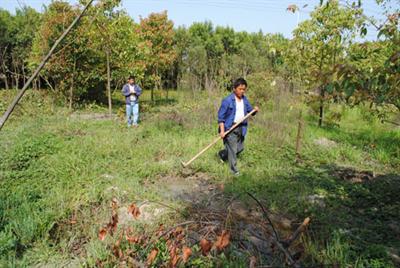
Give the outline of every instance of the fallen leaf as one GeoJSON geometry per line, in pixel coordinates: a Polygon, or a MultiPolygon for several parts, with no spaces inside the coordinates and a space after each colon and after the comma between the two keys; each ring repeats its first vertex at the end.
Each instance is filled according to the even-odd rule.
{"type": "Polygon", "coordinates": [[[127,241],[131,243],[135,243],[136,244],[141,242],[141,237],[139,236],[130,236],[127,234],[126,233],[125,237],[127,241]]]}
{"type": "Polygon", "coordinates": [[[133,203],[128,207],[128,213],[132,214],[132,215],[136,220],[139,217],[140,213],[140,211],[138,207],[133,203]]]}
{"type": "Polygon", "coordinates": [[[77,223],[77,221],[76,214],[73,214],[70,220],[70,224],[72,224],[72,225],[77,223]]]}
{"type": "Polygon", "coordinates": [[[192,252],[191,248],[185,246],[184,245],[182,250],[183,252],[183,256],[182,258],[184,263],[186,263],[190,256],[191,256],[192,252]]]}
{"type": "Polygon", "coordinates": [[[113,213],[111,220],[107,225],[107,227],[110,231],[111,235],[113,235],[115,231],[116,233],[118,221],[118,215],[117,213],[113,213]]]}
{"type": "Polygon", "coordinates": [[[162,224],[160,224],[158,230],[156,231],[156,235],[159,236],[163,234],[165,230],[164,225],[162,224]]]}
{"type": "Polygon", "coordinates": [[[116,257],[121,258],[123,257],[123,253],[120,247],[121,242],[123,235],[123,233],[121,233],[118,239],[113,246],[113,252],[116,257]]]}
{"type": "Polygon", "coordinates": [[[102,228],[99,232],[99,238],[102,242],[104,240],[107,233],[107,230],[104,228],[102,228]]]}
{"type": "Polygon", "coordinates": [[[203,238],[200,242],[200,246],[202,251],[202,253],[205,257],[208,254],[212,247],[212,243],[208,240],[203,238]]]}
{"type": "Polygon", "coordinates": [[[170,263],[172,268],[173,267],[174,268],[174,266],[175,268],[180,258],[178,255],[176,255],[171,259],[170,263]]]}
{"type": "Polygon", "coordinates": [[[154,261],[158,253],[158,250],[157,249],[153,249],[150,253],[147,258],[147,265],[150,266],[154,261]]]}
{"type": "Polygon", "coordinates": [[[230,235],[229,231],[223,230],[221,236],[219,236],[217,237],[217,241],[215,242],[215,246],[218,250],[219,251],[223,250],[225,248],[229,245],[230,239],[230,235]]]}
{"type": "Polygon", "coordinates": [[[120,247],[116,245],[114,245],[113,248],[113,253],[117,258],[121,258],[123,257],[123,253],[120,247]]]}
{"type": "Polygon", "coordinates": [[[250,257],[250,261],[249,268],[255,268],[257,263],[257,258],[255,256],[251,256],[253,257],[250,257]]]}
{"type": "Polygon", "coordinates": [[[177,247],[174,245],[170,245],[169,247],[169,251],[171,260],[174,259],[177,254],[177,247]]]}
{"type": "Polygon", "coordinates": [[[180,226],[178,226],[174,231],[174,235],[176,236],[182,233],[183,232],[183,228],[180,226]]]}

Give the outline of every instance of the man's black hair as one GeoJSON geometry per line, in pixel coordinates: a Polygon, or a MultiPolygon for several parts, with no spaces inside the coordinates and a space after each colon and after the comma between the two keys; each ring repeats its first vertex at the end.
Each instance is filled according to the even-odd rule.
{"type": "Polygon", "coordinates": [[[241,85],[245,85],[247,89],[247,81],[243,78],[240,78],[236,79],[233,83],[233,89],[235,89],[239,86],[241,85]]]}
{"type": "Polygon", "coordinates": [[[130,75],[128,79],[128,80],[132,79],[135,80],[135,77],[132,75],[130,75]]]}

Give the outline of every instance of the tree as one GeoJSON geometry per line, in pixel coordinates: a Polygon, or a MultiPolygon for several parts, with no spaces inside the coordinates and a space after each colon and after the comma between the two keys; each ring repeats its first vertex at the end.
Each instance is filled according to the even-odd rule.
{"type": "Polygon", "coordinates": [[[4,85],[7,89],[9,88],[8,79],[8,67],[10,59],[9,58],[10,52],[12,49],[12,42],[11,31],[12,17],[10,13],[6,10],[0,9],[0,54],[1,70],[0,77],[3,81],[4,85]]]}
{"type": "Polygon", "coordinates": [[[335,76],[335,69],[337,65],[345,60],[347,49],[354,39],[358,29],[361,27],[363,20],[360,15],[360,9],[341,7],[339,3],[335,0],[325,2],[311,13],[311,18],[301,23],[294,32],[294,37],[292,44],[298,53],[289,56],[297,58],[292,61],[301,66],[302,77],[307,79],[307,87],[312,90],[316,87],[319,93],[318,101],[319,103],[319,116],[318,125],[322,126],[324,111],[324,103],[330,98],[340,95],[340,88],[336,86],[337,79],[335,76]]]}
{"type": "Polygon", "coordinates": [[[106,61],[107,92],[109,112],[110,116],[112,113],[111,84],[111,64],[112,50],[114,45],[118,40],[115,39],[115,21],[118,14],[113,10],[120,4],[121,0],[108,0],[101,2],[95,7],[97,8],[95,16],[96,31],[92,32],[93,40],[98,41],[96,45],[100,46],[100,50],[103,50],[106,56],[106,61]],[[96,36],[95,33],[97,33],[101,36],[96,36]]]}
{"type": "Polygon", "coordinates": [[[147,74],[151,84],[153,85],[151,88],[151,98],[154,102],[154,84],[159,89],[161,84],[161,73],[171,66],[175,59],[176,55],[172,45],[174,39],[173,22],[168,19],[167,12],[165,11],[161,13],[151,13],[148,18],[140,18],[140,28],[139,32],[142,39],[148,47],[150,53],[147,58],[147,74]]]}
{"type": "Polygon", "coordinates": [[[12,40],[13,42],[11,56],[12,62],[11,62],[15,83],[15,87],[19,89],[19,85],[20,79],[24,85],[28,77],[28,73],[29,69],[27,67],[28,63],[28,59],[32,46],[33,40],[41,21],[41,14],[34,9],[29,7],[24,7],[21,9],[17,9],[13,20],[12,29],[12,40]]]}
{"type": "MultiPolygon", "coordinates": [[[[72,109],[73,102],[80,99],[87,91],[88,88],[94,87],[96,83],[89,74],[91,69],[99,62],[99,56],[97,52],[89,49],[87,45],[91,39],[86,30],[89,24],[89,17],[84,17],[81,22],[63,41],[60,47],[49,60],[42,73],[42,77],[50,84],[54,84],[56,89],[60,91],[64,97],[68,100],[70,109],[72,109]]],[[[80,11],[80,7],[74,7],[65,2],[59,1],[53,1],[47,8],[43,15],[43,21],[38,32],[36,33],[30,58],[30,62],[31,68],[35,68],[43,57],[43,53],[47,52],[64,30],[72,21],[80,11]]]]}
{"type": "Polygon", "coordinates": [[[379,23],[371,17],[366,19],[375,26],[378,31],[377,41],[373,42],[365,42],[361,44],[355,44],[351,46],[348,55],[349,61],[339,66],[337,74],[340,79],[340,86],[346,91],[346,97],[353,105],[363,101],[367,101],[378,106],[387,104],[394,105],[400,112],[400,43],[399,24],[400,8],[390,8],[390,0],[385,1],[377,0],[377,3],[384,6],[386,17],[385,21],[379,23]]]}

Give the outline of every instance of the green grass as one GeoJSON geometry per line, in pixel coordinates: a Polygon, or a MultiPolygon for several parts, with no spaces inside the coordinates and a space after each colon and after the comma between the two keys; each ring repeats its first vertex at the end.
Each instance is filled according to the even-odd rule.
{"type": "MultiPolygon", "coordinates": [[[[123,119],[123,99],[116,93],[114,112],[122,117],[109,120],[90,120],[72,116],[67,110],[51,105],[51,101],[39,93],[29,93],[30,106],[22,100],[22,104],[0,133],[0,266],[63,265],[78,265],[95,266],[98,259],[112,265],[116,263],[106,245],[97,239],[99,229],[107,220],[110,214],[109,203],[113,196],[125,204],[138,200],[166,201],[146,182],[158,183],[158,178],[171,174],[180,174],[180,160],[187,160],[212,141],[216,134],[215,116],[222,93],[209,95],[205,92],[193,93],[170,91],[170,101],[159,99],[152,104],[147,91],[141,100],[142,122],[138,129],[127,129],[123,119]],[[78,222],[72,226],[69,222],[74,215],[78,222]]],[[[246,141],[246,150],[239,160],[239,167],[243,175],[235,179],[231,177],[227,167],[217,161],[216,153],[222,146],[217,145],[192,164],[192,171],[207,173],[215,182],[224,183],[226,194],[238,194],[245,203],[252,204],[246,196],[246,191],[252,192],[263,201],[270,211],[284,215],[298,223],[310,215],[312,222],[307,234],[302,238],[305,246],[304,263],[311,265],[323,264],[328,265],[367,267],[389,267],[394,266],[387,253],[389,248],[400,251],[399,234],[393,227],[400,224],[400,202],[398,195],[400,188],[400,131],[371,117],[365,118],[363,108],[345,109],[339,126],[318,128],[312,115],[307,116],[303,136],[300,164],[295,162],[295,146],[297,110],[289,108],[291,99],[278,103],[271,100],[260,105],[262,110],[252,123],[246,141]],[[353,183],[338,176],[344,171],[373,171],[377,178],[363,183],[353,183]],[[315,140],[322,137],[335,141],[336,145],[330,148],[316,145],[315,140]],[[318,195],[324,205],[309,202],[312,195],[318,195]]],[[[107,108],[97,105],[85,105],[78,113],[106,113],[107,108]]],[[[220,265],[235,264],[246,267],[245,259],[221,256],[220,265]]],[[[176,215],[168,215],[163,220],[166,225],[178,220],[176,215]]],[[[3,95],[0,103],[3,111],[8,98],[3,95]]],[[[193,260],[207,266],[210,259],[193,260]]]]}

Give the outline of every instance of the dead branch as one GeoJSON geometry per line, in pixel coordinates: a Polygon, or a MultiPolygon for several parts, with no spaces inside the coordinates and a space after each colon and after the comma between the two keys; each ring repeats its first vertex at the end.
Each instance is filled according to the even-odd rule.
{"type": "Polygon", "coordinates": [[[306,217],[303,222],[289,238],[282,242],[283,246],[284,246],[287,248],[291,245],[306,228],[310,222],[310,217],[306,217]]]}
{"type": "Polygon", "coordinates": [[[279,236],[270,218],[269,217],[267,212],[263,205],[262,205],[258,199],[254,197],[251,193],[247,192],[247,193],[251,198],[255,200],[262,210],[263,212],[263,214],[270,224],[274,232],[275,237],[278,242],[279,240],[279,236]]]}

